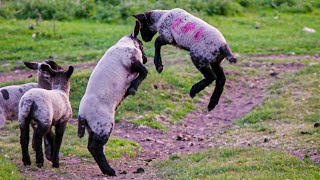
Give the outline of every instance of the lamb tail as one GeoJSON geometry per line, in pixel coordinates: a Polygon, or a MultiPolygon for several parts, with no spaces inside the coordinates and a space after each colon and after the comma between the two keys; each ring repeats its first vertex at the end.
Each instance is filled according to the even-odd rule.
{"type": "Polygon", "coordinates": [[[86,119],[79,116],[78,119],[78,137],[81,138],[84,136],[86,127],[89,125],[87,125],[87,121],[86,119]]]}
{"type": "Polygon", "coordinates": [[[20,127],[24,127],[25,125],[25,123],[29,123],[31,122],[26,122],[32,107],[32,106],[34,102],[32,100],[28,99],[24,101],[19,105],[20,107],[19,113],[18,115],[18,119],[19,125],[20,127]]]}
{"type": "Polygon", "coordinates": [[[226,43],[224,46],[220,47],[220,52],[225,55],[226,59],[231,63],[236,63],[237,61],[237,60],[234,56],[230,48],[226,43]]]}

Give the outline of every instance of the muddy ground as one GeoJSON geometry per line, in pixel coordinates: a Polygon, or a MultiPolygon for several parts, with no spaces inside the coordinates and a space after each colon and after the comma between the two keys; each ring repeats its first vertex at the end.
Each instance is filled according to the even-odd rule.
{"type": "MultiPolygon", "coordinates": [[[[30,167],[24,167],[21,162],[15,162],[18,166],[21,172],[21,176],[33,177],[31,179],[157,179],[156,172],[151,165],[154,161],[167,159],[172,154],[191,153],[207,149],[213,147],[221,147],[225,145],[224,141],[220,139],[216,139],[217,135],[224,134],[228,129],[236,127],[232,122],[251,111],[251,109],[262,102],[264,98],[266,86],[273,82],[277,81],[282,74],[290,72],[294,72],[304,67],[299,61],[299,56],[293,56],[297,59],[297,63],[285,64],[275,64],[262,62],[251,64],[243,64],[244,67],[251,67],[264,69],[268,72],[269,69],[277,73],[268,73],[253,77],[244,77],[226,69],[226,74],[231,74],[237,77],[237,81],[227,81],[224,92],[218,105],[213,111],[207,113],[206,108],[211,94],[207,93],[201,98],[197,104],[197,110],[189,113],[179,122],[170,124],[166,121],[167,115],[158,116],[157,120],[170,128],[166,131],[153,129],[146,126],[139,126],[123,121],[116,124],[114,131],[112,135],[118,137],[132,140],[138,142],[143,149],[135,158],[123,157],[123,158],[110,161],[111,166],[117,171],[117,177],[111,177],[103,176],[95,163],[83,162],[77,157],[68,157],[60,156],[61,165],[59,170],[53,169],[49,166],[44,168],[35,170],[30,167]],[[139,167],[145,171],[141,173],[136,172],[139,167]]],[[[30,71],[21,71],[19,77],[14,73],[3,74],[0,78],[0,82],[16,80],[30,76],[30,71]]],[[[78,69],[95,66],[93,64],[77,66],[78,69]]],[[[214,84],[208,87],[213,90],[214,84]]],[[[75,120],[72,120],[71,123],[75,124],[75,120]]],[[[44,164],[50,164],[47,160],[44,164]]],[[[261,58],[268,58],[265,55],[261,58]]]]}

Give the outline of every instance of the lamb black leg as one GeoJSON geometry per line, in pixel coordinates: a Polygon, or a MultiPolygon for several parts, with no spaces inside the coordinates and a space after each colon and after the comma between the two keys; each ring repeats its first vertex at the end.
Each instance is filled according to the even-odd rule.
{"type": "Polygon", "coordinates": [[[20,141],[22,152],[22,159],[23,163],[26,167],[26,165],[31,165],[30,157],[28,148],[29,142],[29,130],[30,132],[29,122],[28,124],[26,119],[24,126],[20,127],[20,141]]]}
{"type": "Polygon", "coordinates": [[[43,166],[44,160],[43,154],[42,145],[43,138],[47,131],[49,130],[48,127],[43,127],[45,126],[38,125],[34,131],[34,134],[33,138],[35,145],[34,143],[36,154],[36,164],[40,169],[43,166]]]}
{"type": "Polygon", "coordinates": [[[60,123],[62,124],[57,124],[55,127],[55,137],[52,150],[53,150],[52,155],[52,160],[51,158],[52,163],[52,167],[57,168],[59,167],[59,153],[63,137],[66,128],[66,124],[64,123],[60,123]]]}
{"type": "Polygon", "coordinates": [[[190,97],[192,98],[198,93],[204,89],[204,88],[208,86],[216,79],[216,75],[210,67],[211,66],[201,66],[199,65],[199,61],[197,61],[193,59],[193,62],[194,64],[201,73],[203,74],[204,78],[200,81],[192,86],[191,90],[190,91],[190,97]]]}
{"type": "Polygon", "coordinates": [[[108,141],[108,137],[100,137],[93,133],[90,133],[89,136],[88,149],[91,154],[94,158],[99,167],[103,174],[106,174],[110,176],[116,176],[116,174],[113,168],[111,168],[107,161],[103,152],[103,147],[106,143],[108,141]]]}
{"type": "Polygon", "coordinates": [[[216,83],[216,85],[213,93],[210,99],[210,101],[208,107],[208,111],[210,111],[215,108],[215,107],[218,103],[221,95],[223,91],[226,80],[226,78],[223,69],[220,64],[216,63],[211,65],[212,69],[217,76],[216,83]]]}
{"type": "Polygon", "coordinates": [[[163,40],[160,36],[158,36],[155,41],[155,49],[154,64],[158,73],[161,73],[163,69],[163,66],[161,58],[161,46],[168,44],[168,43],[163,40]]]}
{"type": "Polygon", "coordinates": [[[47,159],[47,160],[52,161],[52,149],[55,139],[55,135],[52,131],[51,129],[45,136],[44,140],[45,150],[45,155],[47,159]]]}
{"type": "Polygon", "coordinates": [[[126,97],[128,95],[135,95],[136,92],[138,88],[141,83],[146,77],[148,73],[148,71],[143,64],[142,65],[140,61],[136,61],[132,64],[131,69],[134,73],[135,72],[139,73],[138,77],[131,82],[130,86],[127,91],[126,93],[126,97]]]}

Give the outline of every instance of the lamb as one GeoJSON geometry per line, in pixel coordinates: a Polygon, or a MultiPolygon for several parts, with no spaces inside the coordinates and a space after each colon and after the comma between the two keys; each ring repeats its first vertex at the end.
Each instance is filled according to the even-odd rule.
{"type": "Polygon", "coordinates": [[[200,19],[190,14],[182,9],[176,8],[171,10],[153,10],[140,14],[133,15],[141,24],[141,28],[140,30],[142,38],[145,42],[151,41],[154,35],[158,32],[159,34],[155,41],[155,51],[154,62],[157,72],[161,73],[163,69],[160,52],[161,46],[168,44],[170,44],[186,50],[190,52],[191,60],[198,70],[203,74],[204,78],[200,81],[192,86],[190,93],[190,97],[192,98],[215,80],[216,80],[216,86],[210,100],[208,107],[208,111],[212,111],[218,103],[223,90],[226,79],[223,69],[220,65],[225,57],[230,63],[236,63],[237,61],[225,39],[219,30],[200,19]]]}
{"type": "Polygon", "coordinates": [[[130,36],[126,36],[120,39],[115,45],[108,49],[104,55],[100,60],[90,76],[86,91],[80,103],[78,122],[78,137],[83,138],[86,128],[89,135],[88,149],[94,158],[103,174],[114,176],[116,175],[115,171],[111,168],[106,159],[103,151],[103,147],[107,142],[114,127],[115,119],[115,110],[126,96],[135,94],[139,85],[146,77],[148,72],[142,63],[146,63],[147,59],[144,53],[142,43],[137,37],[140,27],[137,21],[133,32],[130,36]]]}
{"type": "MultiPolygon", "coordinates": [[[[40,64],[46,64],[50,65],[52,69],[57,70],[62,70],[62,67],[61,67],[53,61],[47,60],[41,63],[31,62],[23,62],[27,67],[34,70],[38,70],[38,83],[30,83],[19,85],[10,86],[6,87],[0,88],[0,92],[3,94],[0,97],[0,128],[3,126],[6,120],[17,120],[18,118],[19,106],[19,102],[22,96],[29,90],[33,88],[39,88],[48,89],[48,90],[52,89],[52,79],[50,75],[46,72],[40,70],[40,64]]],[[[54,133],[50,131],[44,140],[45,146],[45,150],[46,158],[50,161],[51,148],[49,140],[50,140],[50,136],[54,133]]],[[[34,149],[34,141],[32,141],[32,146],[34,149]]]]}
{"type": "Polygon", "coordinates": [[[22,97],[19,103],[19,109],[18,120],[21,134],[20,135],[20,141],[22,152],[22,160],[24,165],[31,165],[31,163],[28,149],[29,139],[29,126],[31,122],[38,124],[34,130],[33,138],[36,154],[36,164],[39,168],[43,166],[42,138],[46,135],[51,132],[52,126],[55,126],[55,133],[48,137],[52,149],[51,154],[52,167],[59,167],[59,152],[63,136],[67,123],[72,115],[72,109],[69,101],[70,83],[70,78],[73,72],[74,68],[70,65],[67,71],[63,70],[56,71],[46,64],[40,64],[40,70],[49,74],[52,78],[52,90],[41,89],[39,88],[34,88],[26,92],[22,97]]]}
{"type": "Polygon", "coordinates": [[[19,102],[24,93],[33,88],[37,88],[50,89],[52,88],[50,75],[45,72],[40,71],[39,68],[41,64],[47,64],[51,66],[52,68],[57,70],[62,68],[53,61],[44,61],[43,63],[29,62],[24,62],[25,65],[29,68],[34,70],[38,70],[38,83],[30,83],[19,85],[8,86],[6,87],[0,88],[0,91],[2,96],[0,96],[0,128],[3,127],[4,123],[8,120],[17,120],[18,118],[18,113],[19,109],[18,108],[19,102]]]}

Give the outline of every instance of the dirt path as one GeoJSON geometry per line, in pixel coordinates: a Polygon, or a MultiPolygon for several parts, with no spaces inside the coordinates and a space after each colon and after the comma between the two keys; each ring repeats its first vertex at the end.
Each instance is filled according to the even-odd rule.
{"type": "MultiPolygon", "coordinates": [[[[312,55],[287,55],[283,54],[273,55],[266,55],[258,54],[256,55],[245,55],[242,57],[253,59],[278,59],[283,60],[287,59],[292,60],[296,60],[311,59],[320,60],[320,54],[312,55]]],[[[21,80],[28,78],[35,77],[37,73],[35,72],[37,71],[23,70],[17,70],[8,73],[4,73],[0,74],[0,83],[12,81],[21,80]]],[[[76,71],[88,68],[93,67],[95,66],[97,62],[92,62],[88,63],[81,63],[74,65],[76,71]]],[[[149,59],[147,64],[151,64],[152,60],[149,59]]]]}
{"type": "MultiPolygon", "coordinates": [[[[6,73],[4,73],[0,74],[0,83],[14,81],[21,80],[29,78],[36,77],[37,75],[37,71],[30,70],[26,69],[28,70],[16,70],[12,72],[6,73]]],[[[88,63],[85,63],[73,65],[76,71],[79,70],[85,69],[93,67],[95,67],[96,63],[97,62],[92,62],[88,63]]]]}
{"type": "MultiPolygon", "coordinates": [[[[210,93],[203,96],[197,104],[198,110],[188,114],[177,123],[173,124],[169,124],[165,120],[167,116],[159,116],[157,120],[171,128],[167,131],[157,130],[144,126],[137,126],[125,121],[116,124],[113,136],[124,138],[138,142],[143,149],[135,158],[124,157],[120,159],[110,161],[111,166],[116,170],[118,176],[114,177],[103,176],[95,163],[81,162],[80,158],[76,157],[65,157],[61,156],[61,165],[59,170],[52,169],[49,162],[45,162],[46,166],[40,170],[34,170],[30,167],[24,167],[20,161],[16,162],[21,172],[22,177],[26,175],[35,179],[126,179],[157,179],[155,171],[150,164],[155,160],[162,160],[167,158],[173,154],[197,152],[212,147],[220,147],[224,142],[213,138],[218,134],[223,134],[227,130],[233,126],[232,121],[250,112],[252,108],[261,103],[264,97],[264,88],[271,82],[277,80],[277,77],[266,74],[255,77],[247,77],[237,76],[237,81],[227,81],[224,93],[218,106],[212,112],[207,112],[206,108],[209,101],[210,93]],[[144,169],[144,173],[133,173],[139,168],[144,169]]],[[[274,64],[258,63],[253,66],[257,68],[273,69],[280,77],[283,73],[296,71],[302,67],[300,63],[294,64],[274,64]]],[[[214,86],[209,86],[210,90],[213,90],[214,86]]],[[[226,71],[227,75],[232,72],[226,71]]]]}

